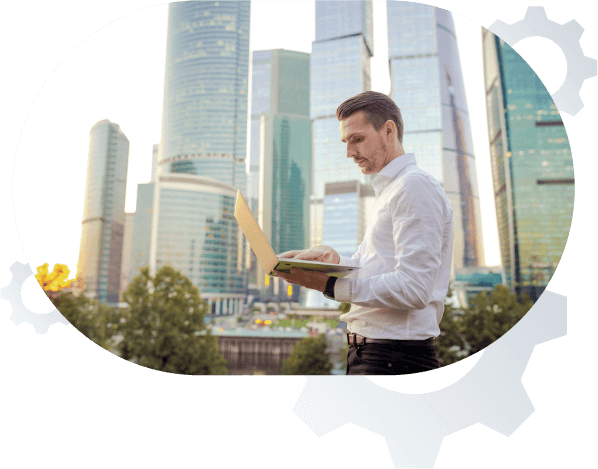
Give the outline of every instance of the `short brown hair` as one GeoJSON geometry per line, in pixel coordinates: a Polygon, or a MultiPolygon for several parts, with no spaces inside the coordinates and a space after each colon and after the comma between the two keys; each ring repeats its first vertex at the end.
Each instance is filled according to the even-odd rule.
{"type": "Polygon", "coordinates": [[[367,121],[373,125],[377,132],[386,121],[391,120],[396,124],[399,142],[402,143],[404,128],[400,110],[393,100],[385,94],[372,91],[366,91],[346,100],[337,108],[336,115],[339,121],[349,117],[356,112],[363,111],[367,121]]]}

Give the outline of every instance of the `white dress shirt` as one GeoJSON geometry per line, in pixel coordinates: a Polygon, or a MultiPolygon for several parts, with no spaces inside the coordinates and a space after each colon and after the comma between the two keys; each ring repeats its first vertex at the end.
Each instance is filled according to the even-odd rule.
{"type": "Polygon", "coordinates": [[[372,182],[376,198],[365,236],[356,254],[351,257],[340,256],[340,265],[360,266],[356,278],[347,277],[337,279],[334,290],[335,300],[342,302],[351,302],[351,311],[340,316],[340,320],[347,322],[347,330],[373,339],[421,340],[440,335],[439,325],[444,311],[444,300],[448,291],[451,267],[453,240],[453,211],[441,185],[435,178],[416,165],[414,154],[408,153],[394,159],[376,175],[372,182]]]}

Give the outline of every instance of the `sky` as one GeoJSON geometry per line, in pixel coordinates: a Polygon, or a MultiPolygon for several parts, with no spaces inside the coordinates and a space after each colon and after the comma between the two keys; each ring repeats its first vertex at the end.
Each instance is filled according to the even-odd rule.
{"type": "MultiPolygon", "coordinates": [[[[32,266],[60,263],[67,265],[75,276],[79,250],[89,135],[89,130],[97,122],[105,118],[120,125],[130,142],[127,188],[125,211],[134,212],[137,184],[150,181],[152,146],[160,141],[166,34],[167,4],[141,10],[114,21],[90,36],[73,50],[52,73],[35,99],[23,128],[15,161],[15,211],[25,252],[32,266]],[[38,226],[54,226],[60,229],[47,231],[40,238],[38,226]],[[50,211],[48,204],[59,209],[50,211]]],[[[481,44],[481,26],[459,15],[454,16],[469,110],[479,184],[486,265],[500,264],[489,159],[484,98],[481,44]]],[[[315,1],[252,1],[250,50],[281,48],[309,52],[315,36],[315,1]]],[[[386,2],[374,1],[374,43],[375,55],[372,59],[372,89],[388,94],[390,87],[387,53],[386,2]]]]}

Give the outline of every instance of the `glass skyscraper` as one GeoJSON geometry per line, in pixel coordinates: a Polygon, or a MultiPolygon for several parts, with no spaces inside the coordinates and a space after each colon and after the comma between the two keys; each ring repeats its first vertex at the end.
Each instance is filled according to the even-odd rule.
{"type": "Polygon", "coordinates": [[[150,251],[154,194],[156,183],[152,182],[144,184],[138,184],[137,188],[136,209],[133,222],[133,236],[131,248],[131,258],[130,281],[139,274],[142,267],[149,267],[150,259],[150,251]]]}
{"type": "Polygon", "coordinates": [[[119,301],[121,260],[123,244],[125,217],[124,208],[128,162],[129,142],[119,125],[103,119],[95,124],[90,131],[87,173],[77,279],[78,283],[88,296],[93,297],[102,302],[114,304],[119,301]]]}
{"type": "Polygon", "coordinates": [[[454,212],[454,235],[453,268],[484,265],[482,229],[477,174],[469,118],[455,30],[451,13],[446,10],[418,3],[389,1],[387,5],[388,37],[388,47],[391,82],[391,97],[400,108],[404,124],[403,146],[406,152],[414,153],[418,166],[432,174],[443,186],[454,212]]]}
{"type": "Polygon", "coordinates": [[[172,3],[169,7],[162,127],[159,161],[161,174],[172,172],[194,174],[215,179],[245,190],[246,178],[245,166],[247,131],[250,9],[250,1],[224,1],[220,2],[187,1],[172,3]]]}
{"type": "Polygon", "coordinates": [[[149,262],[151,274],[167,263],[189,277],[208,301],[215,315],[241,311],[240,302],[245,293],[246,275],[243,271],[241,233],[232,217],[237,188],[246,194],[246,171],[249,63],[250,1],[186,1],[169,4],[162,127],[152,213],[152,229],[149,262]]]}
{"type": "Polygon", "coordinates": [[[562,256],[572,220],[574,196],[574,177],[572,156],[566,131],[558,111],[548,91],[528,64],[509,45],[487,30],[483,29],[483,43],[486,101],[491,163],[501,258],[510,286],[529,294],[534,302],[547,285],[562,256]]]}
{"type": "MultiPolygon", "coordinates": [[[[371,90],[371,73],[370,60],[374,53],[373,34],[373,2],[364,0],[351,1],[315,1],[315,39],[312,43],[310,66],[310,116],[312,120],[312,133],[313,171],[310,204],[310,247],[325,244],[354,254],[361,240],[353,236],[350,227],[360,225],[365,221],[358,218],[360,213],[355,204],[341,206],[337,201],[338,197],[326,197],[326,186],[331,183],[347,183],[354,187],[357,183],[371,183],[372,176],[363,174],[353,161],[347,158],[345,145],[340,140],[339,122],[336,116],[336,109],[345,100],[362,92],[371,90]],[[331,219],[344,218],[348,231],[329,228],[331,219]],[[327,221],[326,216],[333,217],[327,221]]],[[[309,307],[338,306],[338,302],[326,299],[318,292],[304,289],[301,293],[301,302],[309,307]]]]}
{"type": "MultiPolygon", "coordinates": [[[[253,52],[251,132],[249,176],[251,191],[250,196],[257,205],[254,213],[274,251],[278,253],[294,249],[304,249],[309,247],[309,204],[311,192],[312,158],[312,132],[309,114],[309,84],[310,54],[301,52],[277,49],[253,52]]],[[[258,288],[265,288],[265,274],[251,253],[252,264],[255,268],[255,283],[258,288]]]]}
{"type": "Polygon", "coordinates": [[[153,213],[158,215],[152,217],[152,234],[150,250],[150,265],[155,265],[157,270],[164,265],[170,265],[188,277],[199,288],[201,297],[208,302],[209,314],[240,314],[246,291],[246,277],[242,263],[242,236],[234,216],[234,209],[237,190],[234,186],[211,179],[193,175],[171,173],[160,175],[155,191],[153,213]]]}
{"type": "Polygon", "coordinates": [[[363,175],[360,170],[350,159],[346,158],[346,149],[340,138],[339,122],[336,117],[336,109],[345,100],[364,91],[371,90],[370,59],[373,55],[373,9],[371,1],[316,1],[316,37],[312,45],[310,68],[310,116],[313,121],[313,179],[310,218],[311,225],[310,246],[322,244],[335,245],[336,238],[323,239],[324,192],[326,183],[349,181],[370,182],[372,177],[363,175]]]}

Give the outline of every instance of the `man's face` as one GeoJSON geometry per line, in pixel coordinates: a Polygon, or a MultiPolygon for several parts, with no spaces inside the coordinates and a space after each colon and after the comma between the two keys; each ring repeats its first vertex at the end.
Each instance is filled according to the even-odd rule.
{"type": "Polygon", "coordinates": [[[387,134],[385,124],[377,132],[373,125],[367,121],[364,112],[360,111],[353,114],[340,122],[341,139],[347,146],[347,157],[352,159],[361,169],[363,174],[372,174],[379,173],[392,159],[386,142],[387,134]]]}

